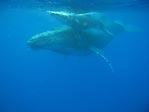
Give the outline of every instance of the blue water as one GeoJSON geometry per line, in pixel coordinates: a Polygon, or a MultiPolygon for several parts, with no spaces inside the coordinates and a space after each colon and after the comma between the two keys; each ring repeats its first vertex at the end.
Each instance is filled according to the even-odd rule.
{"type": "Polygon", "coordinates": [[[148,9],[144,8],[129,10],[128,9],[120,11],[116,10],[106,10],[105,12],[109,19],[120,20],[127,24],[134,25],[140,28],[141,32],[125,32],[113,40],[103,51],[113,65],[114,70],[113,74],[109,68],[109,67],[101,57],[96,55],[82,56],[65,56],[49,51],[39,50],[39,51],[30,49],[26,42],[32,35],[40,33],[61,25],[59,21],[49,15],[43,10],[27,8],[19,9],[13,7],[13,9],[9,9],[5,8],[0,10],[0,112],[149,112],[149,46],[149,21],[148,9]]]}

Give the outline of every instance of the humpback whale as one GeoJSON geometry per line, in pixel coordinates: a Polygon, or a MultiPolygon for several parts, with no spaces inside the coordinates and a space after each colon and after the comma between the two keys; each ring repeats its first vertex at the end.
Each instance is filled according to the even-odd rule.
{"type": "Polygon", "coordinates": [[[34,49],[44,49],[67,55],[78,54],[84,54],[95,53],[101,56],[108,64],[112,70],[113,71],[112,65],[110,64],[108,60],[103,54],[101,50],[111,41],[119,34],[120,34],[126,30],[124,26],[124,25],[117,21],[111,21],[106,19],[103,13],[93,12],[84,13],[78,14],[65,12],[59,11],[48,11],[49,14],[57,18],[64,23],[64,26],[60,27],[56,29],[47,31],[36,35],[32,36],[27,42],[30,47],[34,49]]]}
{"type": "Polygon", "coordinates": [[[72,27],[73,27],[73,29],[77,30],[79,27],[79,30],[83,29],[83,30],[87,28],[91,28],[92,27],[100,29],[106,32],[107,33],[112,35],[113,34],[109,32],[108,29],[105,29],[109,26],[106,20],[106,18],[104,14],[104,13],[95,12],[91,12],[80,14],[70,13],[55,11],[48,11],[49,14],[55,17],[64,23],[72,27]]]}

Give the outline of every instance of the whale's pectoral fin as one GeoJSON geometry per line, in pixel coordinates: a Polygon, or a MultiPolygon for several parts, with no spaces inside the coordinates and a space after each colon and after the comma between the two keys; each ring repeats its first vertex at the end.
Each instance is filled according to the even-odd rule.
{"type": "Polygon", "coordinates": [[[104,17],[100,18],[100,19],[99,23],[98,28],[103,31],[107,34],[111,36],[114,36],[114,34],[108,29],[106,25],[107,23],[107,21],[105,17],[104,17]]]}
{"type": "Polygon", "coordinates": [[[71,16],[75,13],[70,13],[63,11],[49,11],[51,10],[47,11],[50,15],[62,17],[66,17],[71,16]]]}
{"type": "Polygon", "coordinates": [[[109,66],[112,72],[114,72],[112,65],[109,61],[103,54],[101,50],[95,47],[90,47],[89,49],[98,55],[100,55],[106,62],[109,66]]]}
{"type": "Polygon", "coordinates": [[[114,36],[114,34],[107,29],[105,27],[104,32],[111,36],[114,36]]]}

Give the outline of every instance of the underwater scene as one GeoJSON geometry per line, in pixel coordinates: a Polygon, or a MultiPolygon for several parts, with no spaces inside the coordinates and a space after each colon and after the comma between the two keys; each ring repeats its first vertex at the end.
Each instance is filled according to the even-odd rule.
{"type": "Polygon", "coordinates": [[[0,3],[0,83],[0,112],[149,112],[149,0],[1,0],[0,3]]]}

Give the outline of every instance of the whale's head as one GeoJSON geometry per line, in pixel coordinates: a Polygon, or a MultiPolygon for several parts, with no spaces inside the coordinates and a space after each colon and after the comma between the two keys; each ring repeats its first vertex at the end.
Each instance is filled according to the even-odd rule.
{"type": "Polygon", "coordinates": [[[73,37],[72,29],[69,27],[64,27],[66,26],[59,28],[58,28],[54,30],[50,30],[33,36],[27,41],[27,43],[31,48],[36,49],[47,49],[49,50],[62,49],[61,45],[62,46],[69,46],[73,44],[74,43],[73,38],[69,38],[72,37],[73,37]]]}
{"type": "Polygon", "coordinates": [[[52,45],[52,41],[51,34],[50,33],[52,32],[48,31],[46,32],[45,32],[32,36],[27,42],[27,43],[31,48],[36,49],[44,49],[45,48],[46,49],[51,43],[52,45]]]}

